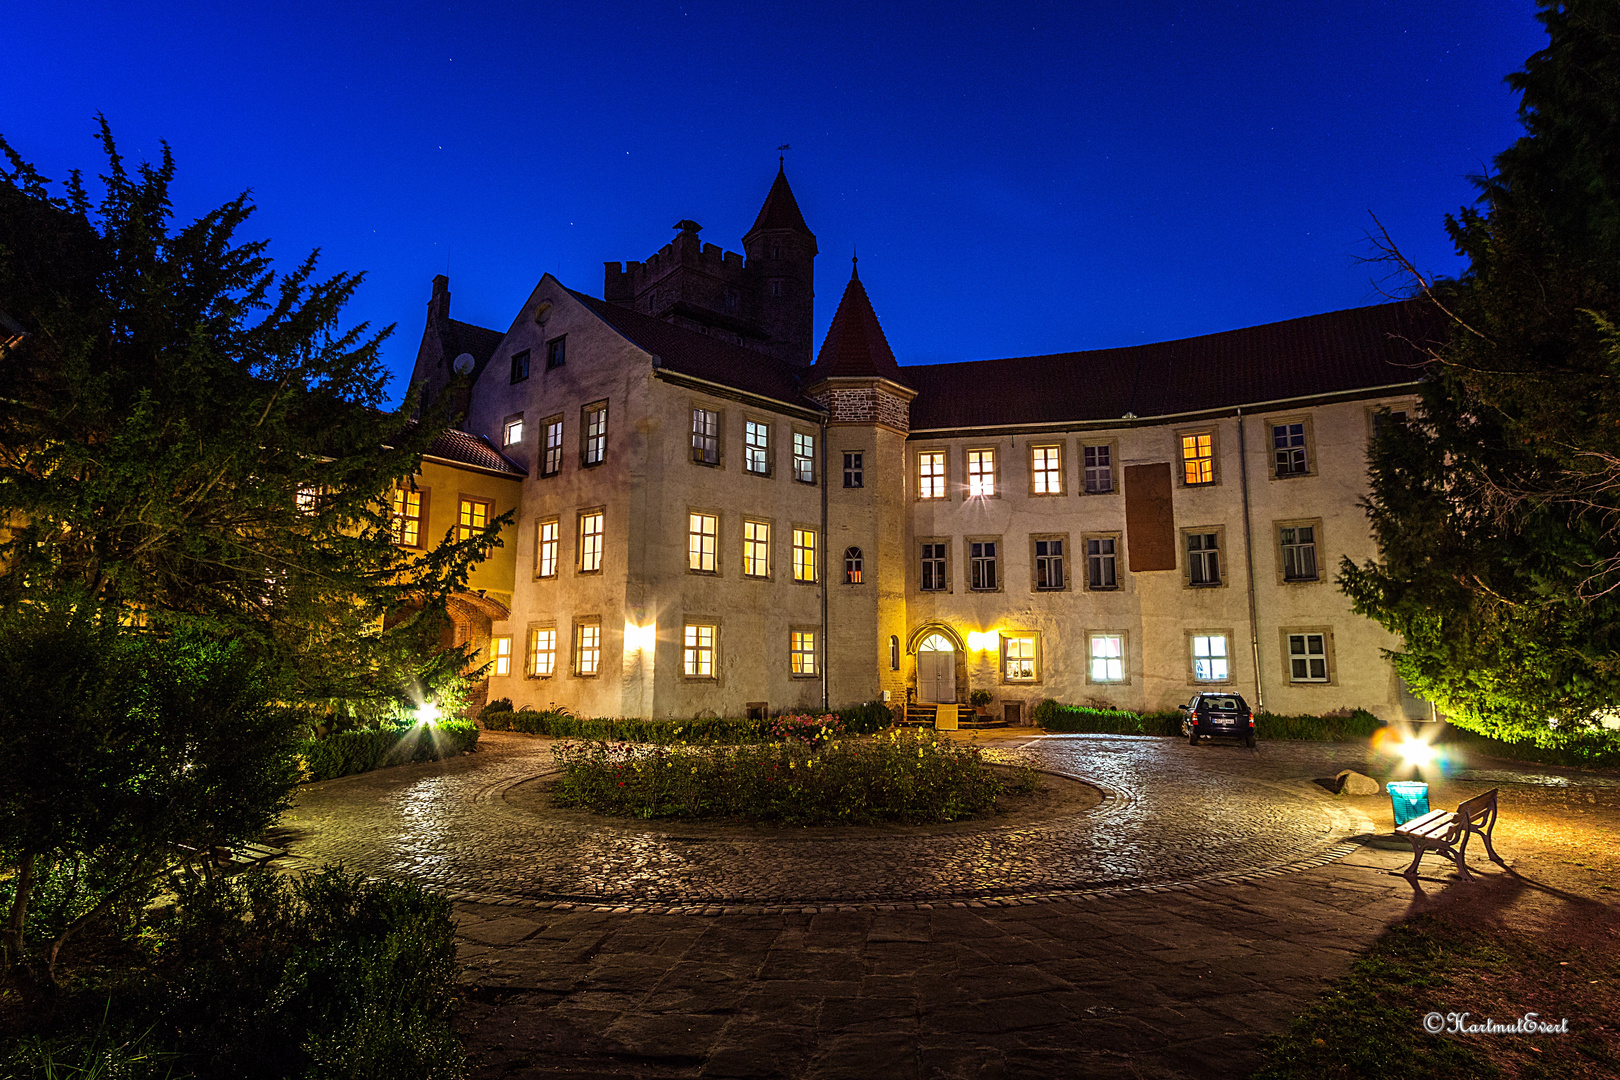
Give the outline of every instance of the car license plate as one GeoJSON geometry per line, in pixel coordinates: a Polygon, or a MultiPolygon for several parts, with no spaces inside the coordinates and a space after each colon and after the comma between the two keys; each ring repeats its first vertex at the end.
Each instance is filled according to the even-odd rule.
{"type": "Polygon", "coordinates": [[[1230,727],[1234,726],[1235,720],[1229,717],[1213,717],[1213,721],[1216,726],[1226,727],[1230,727]]]}

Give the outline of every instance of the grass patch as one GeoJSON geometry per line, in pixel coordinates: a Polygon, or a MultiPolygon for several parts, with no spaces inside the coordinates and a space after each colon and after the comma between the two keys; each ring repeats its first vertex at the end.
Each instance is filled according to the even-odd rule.
{"type": "Polygon", "coordinates": [[[1283,1034],[1266,1039],[1263,1064],[1252,1080],[1467,1080],[1519,1076],[1590,1078],[1613,1076],[1619,1068],[1612,1025],[1612,999],[1620,966],[1612,956],[1588,954],[1579,949],[1550,950],[1525,934],[1502,930],[1472,930],[1427,914],[1393,926],[1283,1034]],[[1551,1022],[1569,1018],[1569,1035],[1429,1034],[1422,1027],[1425,1014],[1470,1013],[1469,1022],[1513,1023],[1530,1011],[1551,1022]]]}
{"type": "MultiPolygon", "coordinates": [[[[1053,732],[1116,734],[1181,737],[1182,715],[1179,710],[1143,713],[1068,705],[1047,698],[1032,713],[1036,725],[1053,732]]],[[[1359,709],[1344,715],[1322,716],[1261,713],[1256,717],[1256,735],[1260,739],[1348,742],[1369,738],[1384,724],[1368,711],[1359,709]]]]}
{"type": "Polygon", "coordinates": [[[559,743],[552,752],[564,772],[552,795],[559,804],[637,818],[730,818],[748,822],[801,825],[947,822],[994,813],[1000,798],[1012,790],[1033,791],[1038,784],[1033,769],[1016,769],[1011,786],[984,762],[978,749],[937,738],[932,731],[893,731],[878,737],[813,742],[796,739],[775,743],[735,745],[659,745],[648,748],[601,741],[559,743]]]}

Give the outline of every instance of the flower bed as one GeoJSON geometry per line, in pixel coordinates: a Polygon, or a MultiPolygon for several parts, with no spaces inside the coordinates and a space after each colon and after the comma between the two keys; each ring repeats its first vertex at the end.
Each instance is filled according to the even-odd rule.
{"type": "Polygon", "coordinates": [[[994,813],[999,799],[1011,790],[1032,791],[1037,785],[1033,769],[1015,769],[1011,786],[993,771],[977,749],[937,738],[932,732],[894,731],[875,738],[810,741],[795,739],[769,744],[642,746],[597,741],[560,743],[551,752],[564,771],[552,794],[559,804],[638,818],[731,818],[751,822],[801,825],[947,822],[994,813]]]}

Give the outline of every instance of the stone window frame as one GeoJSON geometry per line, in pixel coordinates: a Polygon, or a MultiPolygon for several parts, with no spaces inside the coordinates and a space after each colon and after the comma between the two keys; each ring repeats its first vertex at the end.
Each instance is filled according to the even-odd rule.
{"type": "MultiPolygon", "coordinates": [[[[1051,532],[1047,533],[1033,533],[1028,536],[1029,550],[1030,584],[1031,592],[1046,594],[1071,591],[1073,580],[1072,568],[1073,564],[1073,549],[1069,534],[1065,533],[1051,532]],[[1056,587],[1041,587],[1038,561],[1041,557],[1036,554],[1036,542],[1061,541],[1063,545],[1062,564],[1062,582],[1056,587]]],[[[1053,558],[1050,554],[1044,558],[1053,558]]]]}
{"type": "Polygon", "coordinates": [[[816,486],[819,480],[819,469],[817,457],[819,435],[815,431],[789,423],[789,454],[791,466],[790,471],[791,478],[794,482],[810,486],[816,486]],[[810,450],[807,457],[799,455],[799,439],[808,438],[810,450]],[[800,462],[808,462],[808,480],[801,475],[800,462]]]}
{"type": "Polygon", "coordinates": [[[1276,564],[1276,580],[1279,585],[1296,586],[1322,585],[1327,580],[1324,571],[1322,518],[1306,518],[1274,521],[1272,531],[1274,555],[1276,564]],[[1285,574],[1286,562],[1282,539],[1283,528],[1313,527],[1316,577],[1310,578],[1288,578],[1285,574]]]}
{"type": "Polygon", "coordinates": [[[1231,583],[1231,562],[1227,557],[1229,553],[1226,543],[1226,526],[1216,525],[1182,527],[1178,531],[1180,541],[1178,555],[1181,567],[1182,588],[1199,590],[1227,588],[1231,583]],[[1193,535],[1207,535],[1213,533],[1216,537],[1215,553],[1219,581],[1194,583],[1192,579],[1192,558],[1188,546],[1188,538],[1193,535]]]}
{"type": "Polygon", "coordinates": [[[967,593],[999,593],[1005,591],[1005,546],[1001,535],[984,534],[963,536],[964,564],[967,572],[965,580],[967,593]],[[973,585],[973,573],[975,557],[972,553],[974,544],[995,544],[995,554],[990,557],[992,571],[995,577],[995,585],[991,588],[980,588],[973,585]]]}
{"type": "MultiPolygon", "coordinates": [[[[470,532],[463,533],[463,530],[472,530],[474,526],[464,524],[462,518],[467,504],[479,505],[483,507],[485,527],[495,518],[495,501],[490,498],[474,494],[458,492],[455,534],[457,542],[471,538],[476,533],[470,532]]],[[[483,532],[480,527],[477,532],[483,532]]]]}
{"type": "Polygon", "coordinates": [[[1090,629],[1085,632],[1086,648],[1085,652],[1086,676],[1085,680],[1088,685],[1109,686],[1127,686],[1131,684],[1131,639],[1129,631],[1124,629],[1090,629]],[[1095,678],[1093,672],[1093,662],[1092,641],[1102,637],[1118,638],[1120,642],[1120,656],[1121,678],[1116,680],[1095,678]]]}
{"type": "Polygon", "coordinates": [[[962,490],[964,499],[977,498],[1000,498],[1003,490],[1001,474],[1002,458],[997,445],[966,445],[962,450],[963,485],[962,490]],[[972,483],[971,460],[974,453],[989,453],[991,457],[990,479],[992,488],[991,494],[975,496],[972,492],[972,483]]]}
{"type": "Polygon", "coordinates": [[[774,558],[776,533],[774,519],[768,517],[753,515],[745,515],[740,520],[739,529],[742,576],[745,580],[769,581],[774,579],[774,558]],[[767,529],[765,543],[765,574],[751,574],[748,569],[749,546],[750,542],[747,536],[747,528],[749,524],[765,525],[767,529]]]}
{"type": "Polygon", "coordinates": [[[551,515],[537,520],[535,524],[535,543],[533,577],[537,580],[554,580],[558,577],[560,566],[560,515],[551,515]],[[555,535],[551,542],[554,546],[552,562],[552,573],[542,573],[542,559],[545,542],[543,530],[546,525],[555,527],[555,535]]]}
{"type": "Polygon", "coordinates": [[[1367,448],[1370,451],[1378,432],[1382,414],[1386,413],[1393,417],[1399,415],[1401,423],[1408,423],[1414,418],[1418,403],[1416,398],[1404,398],[1394,401],[1387,401],[1365,406],[1367,448]]]}
{"type": "Polygon", "coordinates": [[[599,616],[583,616],[574,618],[571,637],[570,676],[576,678],[599,678],[602,673],[606,651],[602,620],[599,616]],[[581,670],[585,651],[583,630],[590,627],[596,627],[596,669],[590,673],[581,670]]]}
{"type": "Polygon", "coordinates": [[[1084,561],[1083,590],[1089,592],[1116,592],[1122,590],[1122,573],[1123,531],[1091,531],[1082,534],[1082,550],[1081,557],[1084,561]],[[1114,570],[1114,584],[1110,586],[1094,586],[1091,582],[1091,555],[1089,549],[1089,542],[1094,540],[1111,540],[1115,546],[1112,555],[1114,570]]]}
{"type": "Polygon", "coordinates": [[[1333,627],[1324,625],[1312,626],[1285,626],[1278,629],[1282,666],[1282,672],[1287,685],[1293,687],[1334,686],[1338,684],[1333,627]],[[1322,656],[1326,671],[1326,678],[1322,680],[1308,679],[1295,679],[1293,674],[1290,636],[1321,635],[1323,639],[1324,652],[1322,656]]]}
{"type": "Polygon", "coordinates": [[[916,566],[917,574],[916,579],[918,592],[950,594],[954,592],[953,560],[954,556],[951,537],[917,537],[914,542],[915,546],[914,550],[918,559],[916,566]],[[922,589],[922,579],[923,545],[942,545],[944,553],[943,581],[945,587],[938,589],[922,589]]]}
{"type": "Polygon", "coordinates": [[[526,433],[524,429],[524,412],[520,411],[509,415],[502,421],[502,448],[521,445],[526,433]],[[514,438],[513,431],[514,426],[517,430],[514,438]]]}
{"type": "Polygon", "coordinates": [[[563,462],[563,450],[565,435],[565,418],[563,413],[557,413],[542,419],[540,426],[541,435],[540,456],[540,477],[551,477],[560,474],[563,462]],[[553,443],[551,436],[554,424],[556,432],[556,439],[553,443]],[[556,459],[553,464],[553,453],[556,459]]]}
{"type": "Polygon", "coordinates": [[[788,671],[790,679],[808,680],[820,678],[820,627],[815,624],[793,624],[788,629],[789,660],[788,671]],[[795,648],[798,643],[794,637],[799,634],[809,634],[810,646],[808,652],[795,648]],[[808,656],[810,670],[794,671],[794,661],[801,656],[808,656]]]}
{"type": "MultiPolygon", "coordinates": [[[[687,435],[688,439],[688,458],[691,464],[706,468],[724,468],[726,441],[726,414],[724,409],[699,400],[693,399],[690,403],[687,435]],[[697,415],[700,411],[715,416],[715,459],[711,461],[699,458],[696,441],[699,436],[696,429],[697,415]]],[[[705,440],[711,436],[704,435],[705,440]]]]}
{"type": "Polygon", "coordinates": [[[491,635],[488,646],[490,677],[506,677],[510,675],[513,656],[513,639],[511,634],[505,635],[491,635]],[[500,648],[503,641],[505,645],[504,651],[500,648]],[[501,670],[503,660],[506,670],[501,670]]]}
{"type": "Polygon", "coordinates": [[[1236,653],[1234,648],[1235,636],[1232,628],[1212,627],[1204,627],[1184,630],[1184,653],[1187,665],[1186,671],[1187,681],[1191,684],[1199,686],[1218,686],[1235,684],[1236,678],[1235,667],[1236,653]],[[1217,679],[1201,679],[1197,676],[1194,652],[1194,639],[1198,637],[1213,637],[1218,635],[1224,639],[1225,656],[1227,671],[1226,677],[1217,679]]]}
{"type": "Polygon", "coordinates": [[[686,532],[687,541],[685,563],[687,573],[708,577],[716,577],[723,576],[723,515],[720,509],[688,506],[687,512],[688,520],[686,532]],[[713,568],[707,570],[692,567],[692,538],[696,535],[692,528],[694,516],[713,519],[713,550],[712,554],[713,568]]]}
{"type": "Polygon", "coordinates": [[[1122,474],[1117,438],[1102,440],[1087,440],[1083,438],[1077,440],[1079,479],[1077,494],[1084,496],[1105,496],[1118,495],[1121,491],[1121,478],[1122,474]],[[1091,491],[1088,486],[1085,458],[1086,449],[1099,447],[1109,450],[1110,488],[1106,491],[1091,491]]]}
{"type": "Polygon", "coordinates": [[[848,490],[864,490],[864,450],[847,450],[842,452],[844,463],[843,467],[844,477],[843,487],[848,490]],[[852,485],[849,481],[852,475],[858,481],[852,485]],[[851,456],[857,460],[852,468],[850,461],[851,456]]]}
{"type": "MultiPolygon", "coordinates": [[[[1026,464],[1028,472],[1028,495],[1033,498],[1043,498],[1062,497],[1068,495],[1066,442],[1060,439],[1054,441],[1048,440],[1030,441],[1026,448],[1026,464]],[[1051,450],[1057,450],[1057,467],[1058,491],[1036,492],[1036,475],[1035,456],[1037,450],[1051,450]]],[[[1048,473],[1054,470],[1039,470],[1048,473]]]]}
{"type": "Polygon", "coordinates": [[[606,398],[583,405],[580,411],[580,467],[585,468],[596,468],[606,463],[609,427],[609,402],[606,398]],[[602,415],[600,436],[592,436],[590,432],[592,415],[598,412],[602,415]],[[594,461],[589,457],[593,438],[600,438],[600,454],[594,461]]]}
{"type": "Polygon", "coordinates": [[[1221,482],[1220,453],[1220,431],[1218,425],[1208,424],[1197,426],[1178,428],[1173,431],[1174,447],[1174,456],[1178,466],[1175,472],[1177,488],[1199,488],[1219,486],[1221,482]],[[1207,434],[1210,438],[1210,476],[1209,480],[1187,481],[1187,466],[1188,459],[1185,455],[1184,439],[1207,434]]]}
{"type": "Polygon", "coordinates": [[[510,364],[510,376],[509,385],[515,385],[528,379],[530,374],[531,350],[526,348],[512,353],[509,358],[510,364]]]}
{"type": "Polygon", "coordinates": [[[1298,479],[1318,475],[1318,463],[1314,438],[1313,415],[1307,412],[1277,415],[1264,418],[1263,427],[1267,457],[1267,477],[1273,481],[1298,479]],[[1303,449],[1306,459],[1306,470],[1279,475],[1276,467],[1275,428],[1280,425],[1302,424],[1303,449]]]}
{"type": "MultiPolygon", "coordinates": [[[[917,447],[913,455],[914,466],[912,475],[918,480],[915,501],[938,502],[951,502],[950,462],[950,450],[949,446],[917,447]],[[925,456],[937,456],[940,469],[938,495],[929,495],[924,493],[924,478],[922,472],[923,460],[925,456]]],[[[930,476],[929,480],[936,479],[930,476]]]]}
{"type": "Polygon", "coordinates": [[[575,572],[581,575],[594,575],[602,573],[606,552],[605,505],[580,509],[576,511],[576,522],[575,537],[576,541],[575,572]],[[602,523],[601,531],[597,534],[600,538],[600,545],[597,554],[597,565],[589,570],[584,568],[585,548],[585,521],[592,516],[600,516],[602,523]]]}
{"type": "Polygon", "coordinates": [[[720,653],[721,623],[719,619],[705,616],[689,616],[683,619],[681,642],[682,664],[680,676],[683,682],[717,683],[720,677],[720,653]],[[711,631],[708,649],[710,674],[694,674],[688,670],[687,653],[693,646],[688,643],[688,631],[694,629],[707,629],[711,631]]]}
{"type": "Polygon", "coordinates": [[[426,535],[429,518],[430,498],[430,489],[416,484],[412,481],[408,486],[396,485],[391,491],[389,497],[390,526],[395,546],[419,550],[426,549],[426,535]],[[417,514],[413,517],[394,508],[394,498],[397,493],[405,496],[402,505],[408,508],[410,494],[418,495],[417,514]],[[413,522],[417,525],[415,542],[405,542],[405,528],[403,524],[395,527],[396,522],[413,522]]]}
{"type": "Polygon", "coordinates": [[[557,656],[560,645],[558,627],[554,620],[528,622],[525,629],[524,678],[529,679],[551,679],[557,675],[557,656]],[[551,646],[550,650],[536,650],[537,634],[543,631],[552,632],[551,646]],[[539,656],[547,653],[551,657],[550,672],[542,673],[537,671],[537,661],[539,656]]]}
{"type": "Polygon", "coordinates": [[[800,585],[818,585],[821,571],[820,562],[821,555],[820,546],[821,542],[819,526],[805,523],[794,522],[790,524],[789,535],[790,565],[793,583],[800,585]],[[812,540],[808,549],[810,554],[809,565],[810,576],[806,578],[799,577],[800,562],[798,553],[804,549],[799,542],[800,534],[808,534],[812,540]]]}
{"type": "Polygon", "coordinates": [[[775,464],[777,441],[774,429],[776,424],[770,418],[762,419],[744,412],[743,417],[743,472],[747,475],[768,479],[775,477],[775,464]],[[761,427],[765,432],[764,461],[764,471],[757,471],[750,466],[750,453],[753,448],[748,439],[750,425],[761,427]]]}
{"type": "Polygon", "coordinates": [[[998,632],[999,641],[998,676],[1000,684],[1019,686],[1039,685],[1044,683],[1044,662],[1042,632],[1035,630],[1009,629],[998,632]],[[1015,678],[1007,676],[1009,653],[1007,647],[1008,641],[1033,638],[1033,676],[1029,678],[1015,678]]]}

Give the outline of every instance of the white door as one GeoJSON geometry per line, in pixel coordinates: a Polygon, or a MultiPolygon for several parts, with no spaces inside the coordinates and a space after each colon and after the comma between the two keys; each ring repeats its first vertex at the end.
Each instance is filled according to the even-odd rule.
{"type": "Polygon", "coordinates": [[[941,635],[935,634],[921,644],[917,653],[918,693],[919,701],[927,703],[954,703],[956,699],[955,656],[951,643],[941,635]]]}

